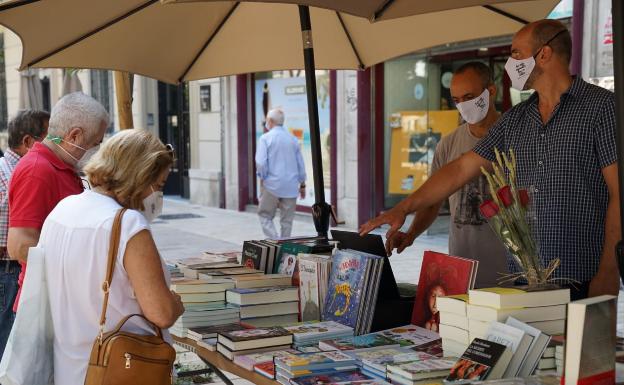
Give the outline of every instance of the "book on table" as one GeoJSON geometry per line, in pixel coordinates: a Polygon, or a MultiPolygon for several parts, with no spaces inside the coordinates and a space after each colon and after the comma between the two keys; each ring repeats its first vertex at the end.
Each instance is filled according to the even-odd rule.
{"type": "Polygon", "coordinates": [[[489,379],[498,379],[502,377],[513,355],[510,347],[494,342],[477,338],[471,342],[468,348],[460,358],[454,365],[444,382],[451,383],[473,381],[479,381],[489,379]]]}
{"type": "Polygon", "coordinates": [[[198,278],[204,280],[211,280],[218,279],[220,280],[243,275],[250,276],[260,276],[264,274],[262,271],[244,267],[240,266],[235,268],[222,269],[206,270],[198,270],[198,278]]]}
{"type": "Polygon", "coordinates": [[[211,263],[200,265],[201,264],[196,264],[192,266],[180,266],[179,269],[181,273],[183,273],[184,277],[188,279],[198,279],[200,273],[208,273],[212,271],[228,269],[239,269],[243,267],[237,263],[231,263],[225,262],[223,263],[211,263]]]}
{"type": "Polygon", "coordinates": [[[196,327],[192,327],[188,329],[188,334],[190,338],[198,340],[212,338],[216,338],[218,334],[224,332],[228,331],[243,330],[247,328],[239,323],[227,323],[229,324],[214,325],[210,326],[196,327]]]}
{"type": "Polygon", "coordinates": [[[226,298],[227,302],[241,306],[248,305],[256,305],[272,303],[298,301],[298,289],[295,287],[273,287],[269,288],[234,289],[226,291],[226,298]]]}
{"type": "Polygon", "coordinates": [[[455,364],[456,360],[444,358],[433,358],[412,362],[387,365],[387,371],[389,375],[393,375],[391,379],[406,380],[411,382],[413,381],[438,378],[448,376],[451,370],[455,364]]]}
{"type": "Polygon", "coordinates": [[[256,241],[244,241],[243,246],[241,264],[243,266],[252,269],[261,270],[259,271],[265,272],[269,247],[260,243],[256,241]]]}
{"type": "Polygon", "coordinates": [[[209,351],[213,351],[213,352],[217,350],[217,338],[205,338],[197,342],[197,346],[205,349],[209,351]]]}
{"type": "Polygon", "coordinates": [[[570,293],[569,289],[544,290],[545,291],[530,291],[525,288],[519,287],[498,287],[494,288],[489,288],[470,290],[469,294],[470,304],[489,307],[496,309],[523,308],[551,306],[566,304],[570,302],[570,293]]]}
{"type": "Polygon", "coordinates": [[[440,335],[437,333],[427,329],[411,324],[375,332],[399,343],[402,346],[412,346],[417,347],[429,344],[440,340],[440,335]]]}
{"type": "Polygon", "coordinates": [[[288,314],[263,317],[247,318],[241,321],[242,323],[258,328],[264,328],[274,326],[282,326],[291,325],[297,322],[298,318],[298,314],[288,314]]]}
{"type": "Polygon", "coordinates": [[[373,318],[364,316],[374,313],[376,296],[379,285],[380,273],[379,264],[384,262],[381,257],[349,250],[338,250],[333,257],[333,264],[329,282],[329,286],[324,308],[323,320],[332,320],[354,328],[356,334],[361,334],[369,329],[373,318]]]}
{"type": "Polygon", "coordinates": [[[263,328],[227,331],[218,334],[218,342],[229,349],[234,351],[252,349],[273,346],[278,346],[292,343],[292,334],[283,328],[281,327],[274,327],[270,328],[263,328]]]}
{"type": "Polygon", "coordinates": [[[469,327],[469,321],[468,317],[464,315],[464,316],[457,314],[452,313],[448,313],[440,311],[440,324],[444,324],[449,326],[453,326],[462,329],[467,330],[469,327]]]}
{"type": "Polygon", "coordinates": [[[269,363],[273,364],[274,358],[277,357],[284,356],[288,354],[298,354],[297,350],[291,349],[284,350],[275,350],[257,353],[238,355],[234,357],[233,362],[239,366],[247,370],[252,371],[254,370],[255,365],[271,362],[269,363]]]}
{"type": "Polygon", "coordinates": [[[298,314],[298,301],[291,301],[287,302],[271,303],[267,304],[251,305],[240,306],[240,317],[243,321],[250,318],[274,316],[292,314],[298,314]]]}
{"type": "MultiPolygon", "coordinates": [[[[289,382],[287,377],[285,384],[292,385],[307,385],[330,384],[335,384],[356,381],[371,380],[372,378],[362,373],[358,370],[346,370],[348,371],[333,372],[322,374],[306,376],[291,379],[289,382]]],[[[276,376],[279,382],[279,373],[276,376]]]]}
{"type": "Polygon", "coordinates": [[[306,322],[288,326],[284,328],[292,333],[295,343],[306,343],[310,342],[317,343],[322,340],[336,338],[353,336],[353,328],[334,321],[323,321],[319,322],[306,322]]]}
{"type": "Polygon", "coordinates": [[[568,306],[567,328],[565,344],[564,367],[564,385],[615,383],[616,322],[617,318],[617,296],[604,295],[572,302],[568,306]]]}
{"type": "Polygon", "coordinates": [[[373,349],[383,347],[398,347],[400,346],[399,342],[390,339],[382,335],[373,333],[371,334],[361,335],[352,337],[328,340],[323,340],[319,342],[319,349],[326,351],[333,351],[331,350],[346,351],[373,349]]]}
{"type": "Polygon", "coordinates": [[[228,280],[210,280],[212,281],[204,280],[183,278],[181,279],[172,279],[172,283],[170,286],[170,290],[172,290],[178,294],[205,293],[223,292],[229,289],[233,289],[235,287],[233,282],[228,280]]]}
{"type": "Polygon", "coordinates": [[[532,322],[558,320],[565,320],[567,308],[565,304],[548,306],[532,307],[522,307],[516,308],[498,309],[491,307],[467,304],[467,315],[469,319],[491,322],[492,321],[505,322],[510,316],[522,322],[532,322]]]}
{"type": "Polygon", "coordinates": [[[233,276],[229,278],[234,286],[227,289],[240,288],[257,288],[268,287],[287,286],[291,286],[291,282],[292,278],[290,276],[282,274],[264,274],[260,275],[249,275],[233,276]]]}
{"type": "Polygon", "coordinates": [[[461,316],[467,316],[467,308],[469,299],[468,294],[460,294],[456,295],[452,295],[442,296],[436,298],[436,306],[437,310],[441,313],[446,313],[455,314],[461,316]]]}
{"type": "Polygon", "coordinates": [[[225,299],[225,294],[224,290],[219,292],[207,293],[178,293],[183,303],[194,303],[215,302],[223,302],[225,299]]]}
{"type": "Polygon", "coordinates": [[[417,291],[412,314],[412,324],[436,331],[439,331],[439,314],[436,306],[438,297],[465,294],[472,288],[477,269],[476,261],[431,251],[425,251],[419,278],[419,286],[417,291]]]}
{"type": "Polygon", "coordinates": [[[275,358],[275,365],[297,375],[302,371],[310,371],[357,365],[357,361],[352,357],[339,351],[331,351],[329,352],[312,353],[290,354],[286,354],[275,358]]]}
{"type": "Polygon", "coordinates": [[[492,321],[486,334],[486,340],[492,341],[509,347],[513,355],[504,373],[503,377],[507,378],[516,376],[525,360],[526,357],[533,342],[533,336],[524,330],[510,325],[492,321]]]}
{"type": "Polygon", "coordinates": [[[346,354],[355,358],[359,361],[363,367],[367,367],[375,371],[384,373],[385,376],[386,365],[394,363],[398,360],[404,363],[415,361],[420,361],[434,358],[434,357],[425,353],[410,351],[409,349],[398,347],[391,347],[382,349],[359,351],[345,352],[346,354]]]}
{"type": "Polygon", "coordinates": [[[468,330],[461,329],[456,327],[443,324],[439,324],[440,332],[440,336],[443,340],[446,339],[450,339],[461,343],[466,345],[470,343],[470,339],[468,330]]]}
{"type": "Polygon", "coordinates": [[[222,344],[218,342],[216,348],[217,352],[218,352],[228,359],[233,361],[237,356],[242,355],[247,355],[256,353],[260,353],[279,350],[286,350],[291,348],[290,344],[285,345],[271,346],[264,347],[252,349],[238,350],[232,350],[228,348],[222,344]]]}
{"type": "Polygon", "coordinates": [[[532,342],[528,350],[524,361],[516,374],[519,377],[527,377],[533,374],[533,373],[538,366],[541,359],[544,355],[544,353],[550,342],[551,336],[544,333],[540,330],[531,326],[512,317],[508,317],[506,324],[515,328],[522,330],[527,334],[532,336],[532,342]]]}

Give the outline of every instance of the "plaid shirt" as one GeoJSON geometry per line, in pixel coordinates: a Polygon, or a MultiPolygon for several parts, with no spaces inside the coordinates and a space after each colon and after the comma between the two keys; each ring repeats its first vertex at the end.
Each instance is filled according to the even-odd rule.
{"type": "MultiPolygon", "coordinates": [[[[0,247],[6,248],[8,231],[9,215],[8,198],[9,182],[12,174],[20,158],[20,156],[10,149],[7,149],[4,154],[4,157],[0,158],[0,247]]],[[[0,260],[4,260],[9,259],[6,253],[4,255],[0,255],[0,260]]]]}
{"type": "MultiPolygon", "coordinates": [[[[543,125],[538,108],[538,96],[535,92],[529,99],[508,111],[476,146],[473,150],[485,159],[495,161],[494,148],[507,151],[511,148],[516,152],[518,186],[527,188],[531,194],[532,204],[530,219],[543,263],[547,264],[558,257],[562,263],[553,275],[558,278],[568,278],[583,282],[590,281],[597,271],[603,249],[605,220],[608,201],[608,191],[601,170],[617,161],[615,130],[615,98],[614,93],[587,83],[577,76],[568,90],[561,97],[548,122],[543,125]]],[[[511,271],[519,270],[510,259],[509,264],[511,271]]]]}

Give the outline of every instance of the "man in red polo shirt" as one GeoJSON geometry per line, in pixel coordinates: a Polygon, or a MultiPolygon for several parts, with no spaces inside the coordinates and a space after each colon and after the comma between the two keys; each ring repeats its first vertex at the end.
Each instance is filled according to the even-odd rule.
{"type": "MultiPolygon", "coordinates": [[[[9,227],[7,248],[10,257],[19,261],[23,265],[19,281],[20,289],[24,278],[28,249],[37,245],[43,224],[47,216],[61,200],[70,195],[78,194],[83,191],[83,185],[78,173],[81,167],[99,147],[109,123],[109,116],[103,106],[94,99],[82,93],[78,92],[64,96],[53,108],[50,116],[48,135],[42,143],[36,143],[26,156],[21,159],[12,176],[9,188],[9,227]]],[[[19,293],[13,308],[16,312],[19,299],[19,293]]]]}

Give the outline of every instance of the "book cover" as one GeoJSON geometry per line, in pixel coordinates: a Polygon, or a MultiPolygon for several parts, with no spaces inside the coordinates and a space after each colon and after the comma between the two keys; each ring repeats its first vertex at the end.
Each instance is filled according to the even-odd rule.
{"type": "Polygon", "coordinates": [[[339,372],[336,373],[321,375],[303,376],[305,377],[296,378],[291,380],[291,384],[296,385],[310,385],[329,384],[346,382],[353,381],[371,380],[372,377],[363,374],[357,370],[353,370],[349,371],[339,372]]]}
{"type": "Polygon", "coordinates": [[[468,348],[459,360],[454,365],[446,379],[447,382],[466,381],[478,381],[487,379],[490,374],[499,362],[500,360],[502,365],[498,368],[499,376],[492,376],[492,379],[500,378],[506,367],[511,356],[510,350],[504,345],[498,343],[477,338],[470,344],[468,348]]]}
{"type": "Polygon", "coordinates": [[[319,286],[319,272],[317,269],[317,263],[311,260],[301,259],[299,261],[299,280],[300,284],[299,288],[301,308],[301,321],[316,321],[320,320],[320,309],[319,286]]]}
{"type": "Polygon", "coordinates": [[[332,271],[330,276],[328,293],[325,302],[323,320],[332,320],[343,324],[355,328],[357,323],[357,317],[359,310],[363,284],[362,279],[367,263],[367,258],[363,256],[349,253],[339,250],[333,258],[333,262],[332,271]]]}
{"type": "Polygon", "coordinates": [[[285,329],[292,333],[296,341],[302,341],[314,339],[315,340],[323,338],[323,336],[347,333],[354,333],[352,328],[333,321],[324,321],[322,322],[311,322],[285,327],[285,329]]]}
{"type": "Polygon", "coordinates": [[[254,365],[253,368],[254,371],[268,378],[273,379],[275,378],[275,366],[273,361],[266,361],[254,365]]]}
{"type": "Polygon", "coordinates": [[[437,332],[439,329],[439,312],[436,305],[437,301],[437,297],[453,295],[466,294],[470,288],[472,277],[474,270],[474,264],[469,260],[431,251],[425,251],[420,274],[419,283],[412,314],[412,324],[423,327],[437,332]]]}
{"type": "Polygon", "coordinates": [[[443,346],[442,343],[442,339],[438,339],[421,345],[415,345],[409,348],[415,351],[424,352],[433,356],[440,358],[444,356],[443,346]]]}
{"type": "Polygon", "coordinates": [[[394,363],[398,356],[400,360],[410,359],[407,361],[402,361],[403,363],[411,361],[417,361],[435,358],[425,353],[419,352],[406,353],[406,349],[397,347],[392,348],[387,348],[375,350],[356,351],[349,354],[361,361],[364,366],[369,366],[380,371],[385,371],[385,368],[388,363],[394,363]]]}
{"type": "Polygon", "coordinates": [[[401,353],[386,357],[375,358],[371,360],[367,360],[367,364],[379,364],[388,366],[391,365],[399,365],[419,361],[429,360],[438,358],[423,352],[406,352],[403,348],[401,353]]]}
{"type": "Polygon", "coordinates": [[[202,339],[216,337],[217,334],[232,331],[243,330],[248,329],[238,323],[232,323],[228,324],[225,324],[209,326],[197,327],[188,327],[188,333],[193,333],[193,334],[202,336],[202,339]]]}
{"type": "Polygon", "coordinates": [[[411,346],[413,345],[418,346],[426,344],[440,339],[439,334],[430,330],[414,325],[408,325],[377,332],[377,334],[380,334],[389,339],[397,342],[402,346],[411,346]]]}
{"type": "Polygon", "coordinates": [[[281,248],[274,267],[274,273],[282,274],[286,274],[292,277],[295,273],[295,269],[297,264],[297,257],[299,253],[306,253],[310,252],[310,248],[307,246],[295,243],[284,243],[281,248]]]}
{"type": "Polygon", "coordinates": [[[264,258],[266,262],[266,254],[268,249],[265,245],[264,247],[252,241],[245,241],[243,245],[242,256],[241,261],[241,265],[245,267],[259,270],[264,271],[261,267],[262,267],[262,259],[264,258]]]}
{"type": "Polygon", "coordinates": [[[272,327],[268,328],[244,329],[220,332],[219,335],[225,337],[230,340],[234,342],[246,341],[285,336],[290,335],[290,332],[281,327],[272,327]]]}
{"type": "Polygon", "coordinates": [[[292,354],[287,354],[275,358],[276,365],[292,370],[307,369],[314,369],[314,368],[346,365],[354,363],[354,359],[348,355],[337,351],[330,351],[328,352],[292,354]]]}
{"type": "Polygon", "coordinates": [[[324,350],[333,350],[346,351],[375,348],[386,346],[400,346],[399,343],[380,334],[373,333],[370,334],[352,337],[322,341],[319,343],[319,347],[324,350]]]}
{"type": "Polygon", "coordinates": [[[448,375],[451,370],[457,361],[453,359],[434,358],[432,359],[423,360],[395,365],[388,365],[388,372],[398,374],[405,378],[415,380],[433,378],[438,378],[442,376],[448,375]]]}

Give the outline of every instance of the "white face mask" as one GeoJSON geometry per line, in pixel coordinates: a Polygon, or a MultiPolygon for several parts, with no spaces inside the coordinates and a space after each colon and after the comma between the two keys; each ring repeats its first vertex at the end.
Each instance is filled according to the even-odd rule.
{"type": "Polygon", "coordinates": [[[458,110],[462,116],[464,120],[470,124],[475,124],[483,120],[486,116],[488,112],[489,108],[489,92],[487,88],[480,95],[470,100],[456,104],[458,110]]]}
{"type": "Polygon", "coordinates": [[[533,56],[521,60],[510,57],[507,61],[505,65],[505,69],[511,80],[513,88],[520,91],[524,90],[526,82],[534,69],[536,64],[535,60],[533,56]]]}
{"type": "Polygon", "coordinates": [[[95,153],[99,150],[100,146],[98,145],[94,147],[93,147],[88,150],[86,150],[82,157],[78,160],[77,165],[77,166],[79,170],[83,170],[85,166],[95,153]]]}
{"type": "Polygon", "coordinates": [[[140,210],[145,217],[150,223],[154,221],[162,212],[163,204],[163,191],[155,191],[151,186],[152,193],[143,200],[144,210],[140,210]]]}

